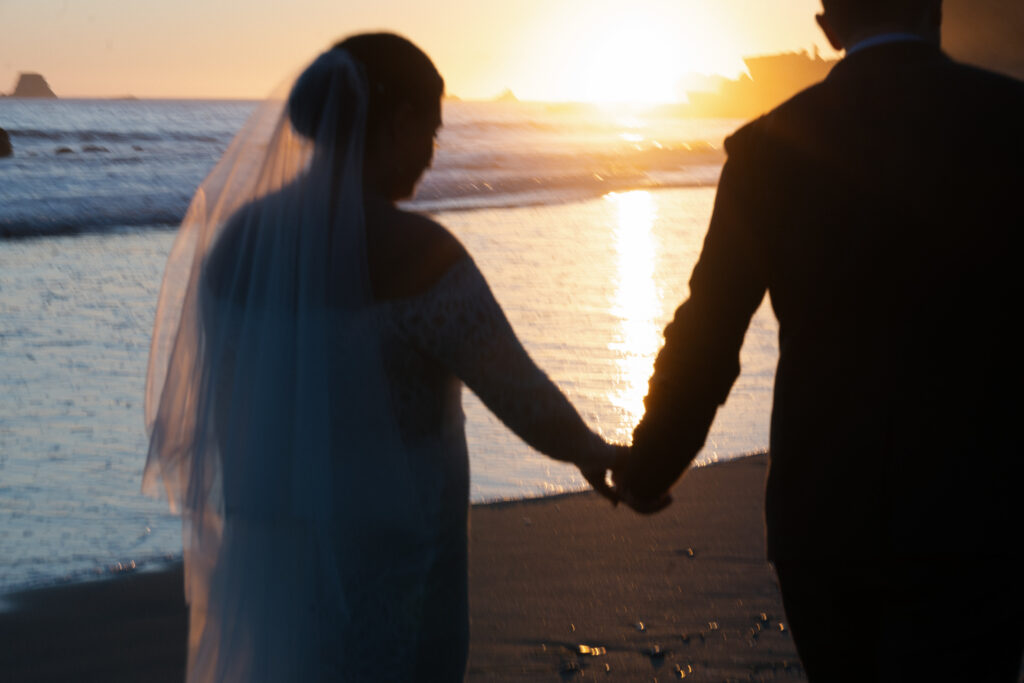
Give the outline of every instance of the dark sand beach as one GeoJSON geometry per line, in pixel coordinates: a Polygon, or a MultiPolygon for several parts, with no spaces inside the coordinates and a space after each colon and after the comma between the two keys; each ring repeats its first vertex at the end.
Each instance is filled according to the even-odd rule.
{"type": "Polygon", "coordinates": [[[780,597],[764,552],[763,488],[768,458],[759,456],[691,470],[674,490],[675,504],[655,517],[641,517],[626,509],[615,509],[593,494],[481,507],[472,513],[471,578],[472,639],[468,681],[563,681],[577,678],[616,681],[681,680],[714,681],[799,681],[805,679],[784,619],[780,597]],[[581,654],[581,646],[597,650],[598,656],[581,654]]]}
{"type": "MultiPolygon", "coordinates": [[[[805,680],[783,614],[779,594],[764,555],[762,509],[767,457],[757,456],[692,470],[674,490],[675,504],[655,517],[642,517],[588,493],[474,507],[471,531],[471,589],[472,639],[468,681],[560,681],[597,679],[607,681],[798,681],[805,680]]],[[[136,573],[107,581],[70,585],[7,596],[8,610],[0,615],[0,681],[182,681],[187,623],[180,565],[161,572],[136,573]]]]}

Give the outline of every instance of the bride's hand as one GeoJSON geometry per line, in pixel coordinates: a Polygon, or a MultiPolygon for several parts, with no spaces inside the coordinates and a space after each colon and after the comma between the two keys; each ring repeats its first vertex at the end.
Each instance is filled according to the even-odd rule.
{"type": "Polygon", "coordinates": [[[619,466],[629,454],[629,446],[611,444],[605,444],[604,447],[587,454],[583,459],[576,463],[581,473],[595,491],[615,504],[619,503],[619,495],[609,484],[607,480],[607,473],[619,466]]]}

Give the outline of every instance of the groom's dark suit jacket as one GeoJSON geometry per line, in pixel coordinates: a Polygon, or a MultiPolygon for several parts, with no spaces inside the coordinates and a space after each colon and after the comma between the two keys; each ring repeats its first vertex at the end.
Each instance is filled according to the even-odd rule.
{"type": "Polygon", "coordinates": [[[701,448],[718,405],[724,402],[739,370],[738,354],[750,318],[767,291],[779,323],[780,357],[776,375],[766,509],[770,556],[927,554],[953,552],[1020,552],[1024,421],[1024,347],[1021,343],[1024,206],[1024,83],[953,62],[928,42],[900,42],[871,47],[841,60],[827,78],[736,133],[725,143],[728,154],[708,235],[690,283],[690,296],[667,329],[646,402],[647,412],[634,434],[634,458],[621,479],[638,494],[653,496],[669,487],[701,448]]]}

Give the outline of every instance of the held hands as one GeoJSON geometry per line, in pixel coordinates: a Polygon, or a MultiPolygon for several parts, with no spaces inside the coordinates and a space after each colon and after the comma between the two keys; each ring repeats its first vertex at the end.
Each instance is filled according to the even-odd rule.
{"type": "Polygon", "coordinates": [[[636,496],[623,482],[623,475],[628,464],[631,450],[628,446],[606,443],[604,448],[577,464],[582,474],[595,491],[616,505],[621,501],[638,513],[648,515],[659,512],[672,503],[672,496],[667,491],[654,499],[647,499],[636,496]],[[610,469],[612,483],[610,486],[607,476],[610,469]]]}
{"type": "Polygon", "coordinates": [[[613,489],[621,501],[637,513],[647,515],[655,514],[669,506],[673,501],[671,494],[667,491],[652,499],[643,498],[636,495],[625,485],[621,481],[625,466],[613,469],[612,476],[614,485],[613,489]]]}

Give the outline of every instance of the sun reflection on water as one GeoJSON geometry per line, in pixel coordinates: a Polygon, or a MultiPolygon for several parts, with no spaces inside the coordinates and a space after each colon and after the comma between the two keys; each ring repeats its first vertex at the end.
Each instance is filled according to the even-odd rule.
{"type": "Polygon", "coordinates": [[[656,354],[662,341],[658,320],[661,310],[661,304],[654,278],[655,270],[655,246],[652,229],[657,216],[657,204],[647,190],[607,194],[604,199],[614,204],[617,216],[614,237],[617,254],[617,286],[611,309],[620,321],[621,335],[608,347],[616,353],[619,377],[608,400],[624,413],[623,419],[632,429],[644,413],[643,403],[656,354]]]}

